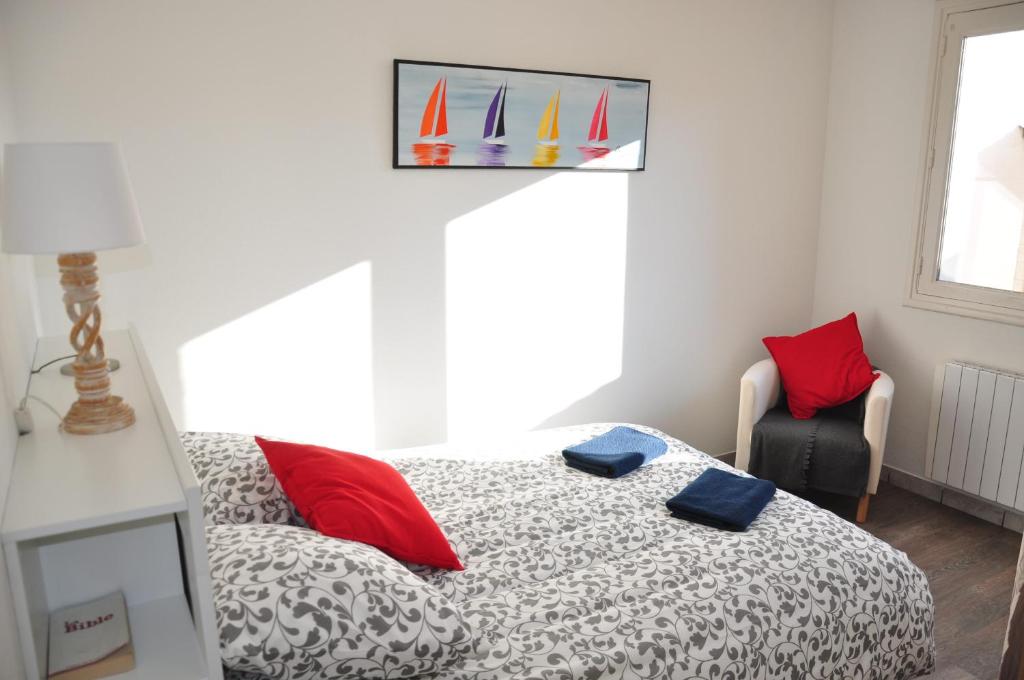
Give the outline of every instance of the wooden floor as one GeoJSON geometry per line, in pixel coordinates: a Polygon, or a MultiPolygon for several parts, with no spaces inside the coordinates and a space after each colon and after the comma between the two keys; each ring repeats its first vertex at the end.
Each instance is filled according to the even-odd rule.
{"type": "MultiPolygon", "coordinates": [[[[883,482],[871,502],[869,519],[862,527],[907,554],[927,575],[935,601],[936,623],[937,668],[934,678],[945,680],[990,680],[997,679],[1021,535],[883,482]]],[[[857,499],[820,494],[807,495],[810,500],[853,522],[857,499]]]]}

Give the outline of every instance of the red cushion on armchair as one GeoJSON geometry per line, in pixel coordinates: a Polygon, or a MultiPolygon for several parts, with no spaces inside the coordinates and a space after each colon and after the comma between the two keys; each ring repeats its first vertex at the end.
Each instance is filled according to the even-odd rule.
{"type": "Polygon", "coordinates": [[[764,337],[763,342],[771,354],[779,370],[791,414],[799,420],[813,417],[818,409],[832,407],[847,402],[863,393],[880,376],[873,371],[865,352],[855,313],[792,337],[764,337]]]}
{"type": "Polygon", "coordinates": [[[357,454],[333,450],[323,447],[267,440],[256,436],[257,442],[285,493],[311,528],[325,535],[372,545],[395,558],[419,564],[458,570],[463,567],[441,530],[400,473],[388,463],[357,454]]]}

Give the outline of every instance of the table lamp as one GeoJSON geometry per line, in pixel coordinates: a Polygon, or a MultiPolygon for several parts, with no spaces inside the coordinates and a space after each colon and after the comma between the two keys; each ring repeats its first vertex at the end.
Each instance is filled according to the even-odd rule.
{"type": "Polygon", "coordinates": [[[61,423],[66,433],[97,434],[119,430],[135,423],[134,409],[120,398],[111,394],[108,362],[100,332],[101,320],[95,251],[139,245],[144,239],[135,201],[118,144],[110,143],[21,143],[5,145],[2,205],[2,250],[11,254],[57,254],[66,310],[72,322],[70,341],[76,355],[72,366],[78,398],[61,423]]]}

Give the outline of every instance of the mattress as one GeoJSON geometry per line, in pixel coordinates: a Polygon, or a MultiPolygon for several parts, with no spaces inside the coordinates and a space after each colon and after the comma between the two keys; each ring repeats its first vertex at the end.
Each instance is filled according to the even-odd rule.
{"type": "Polygon", "coordinates": [[[905,554],[848,522],[782,490],[746,532],[732,533],[672,518],[664,503],[707,467],[733,468],[655,429],[631,426],[663,438],[669,445],[667,454],[619,480],[596,477],[565,466],[560,450],[606,431],[617,424],[591,424],[473,442],[400,450],[380,454],[398,468],[445,532],[466,568],[462,573],[406,565],[452,600],[474,633],[473,654],[436,677],[447,680],[574,679],[682,679],[871,678],[896,680],[928,674],[934,667],[933,602],[926,578],[905,554]]]}

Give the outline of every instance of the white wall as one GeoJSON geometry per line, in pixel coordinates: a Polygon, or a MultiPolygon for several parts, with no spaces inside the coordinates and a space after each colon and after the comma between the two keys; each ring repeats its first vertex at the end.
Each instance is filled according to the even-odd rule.
{"type": "MultiPolygon", "coordinates": [[[[713,452],[733,450],[739,374],[762,354],[761,336],[800,330],[810,322],[830,52],[831,2],[814,1],[693,0],[517,2],[340,2],[71,0],[7,2],[19,118],[26,138],[45,140],[122,140],[150,242],[143,250],[101,256],[105,317],[111,327],[131,320],[139,327],[180,427],[256,430],[361,447],[417,444],[470,433],[477,417],[502,430],[585,421],[624,420],[653,424],[713,452]],[[652,86],[647,172],[605,176],[516,171],[396,171],[391,169],[391,59],[399,57],[651,78],[652,86]],[[580,254],[609,267],[611,281],[595,288],[578,284],[580,254]],[[599,197],[606,204],[591,235],[574,209],[599,197]],[[587,321],[601,315],[599,347],[587,321]],[[555,391],[538,399],[538,386],[552,384],[555,391]]],[[[44,329],[51,334],[66,327],[48,260],[39,279],[44,329]]]]}
{"type": "MultiPolygon", "coordinates": [[[[32,301],[34,284],[31,259],[24,257],[0,254],[0,518],[5,504],[16,441],[18,437],[13,418],[13,410],[23,391],[29,374],[36,335],[36,326],[32,301]]],[[[2,547],[0,547],[0,680],[11,680],[22,677],[22,668],[2,547]]],[[[15,140],[15,127],[12,110],[5,36],[7,27],[0,18],[0,145],[15,140]]]]}
{"type": "Polygon", "coordinates": [[[935,4],[932,0],[838,0],[835,10],[826,156],[814,308],[814,321],[822,322],[853,310],[858,311],[869,357],[894,376],[896,391],[885,462],[918,475],[923,473],[934,367],[953,358],[1024,371],[1024,328],[904,307],[903,300],[906,277],[910,266],[913,233],[917,223],[930,64],[934,47],[933,27],[935,4]]]}

